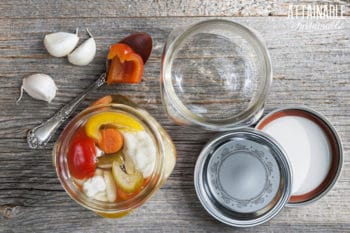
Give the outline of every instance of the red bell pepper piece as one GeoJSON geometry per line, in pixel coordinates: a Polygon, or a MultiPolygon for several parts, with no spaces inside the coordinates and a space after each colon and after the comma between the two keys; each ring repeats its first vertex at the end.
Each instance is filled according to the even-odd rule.
{"type": "Polygon", "coordinates": [[[144,69],[144,64],[142,58],[136,53],[135,53],[133,49],[127,45],[122,43],[118,43],[113,45],[112,45],[109,51],[108,55],[108,59],[109,65],[107,77],[107,84],[122,83],[140,83],[141,81],[144,69]]]}

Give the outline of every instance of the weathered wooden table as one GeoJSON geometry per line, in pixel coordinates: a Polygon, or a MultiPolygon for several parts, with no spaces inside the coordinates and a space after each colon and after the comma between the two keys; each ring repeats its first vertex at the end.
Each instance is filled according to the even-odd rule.
{"type": "MultiPolygon", "coordinates": [[[[337,129],[343,140],[345,161],[342,174],[337,184],[329,194],[317,202],[305,207],[284,209],[279,216],[261,226],[243,230],[249,232],[350,232],[350,226],[350,18],[338,19],[291,19],[286,17],[289,4],[272,1],[205,1],[129,1],[125,0],[117,1],[4,1],[0,1],[0,232],[186,232],[190,231],[207,232],[225,232],[238,230],[221,224],[208,215],[197,200],[193,184],[193,169],[198,154],[205,142],[216,133],[177,126],[168,119],[161,105],[159,83],[160,59],[163,45],[168,34],[174,27],[188,24],[211,17],[222,17],[242,23],[257,30],[265,40],[271,55],[274,72],[273,86],[266,104],[267,112],[276,107],[290,105],[306,105],[326,115],[337,129]],[[144,81],[141,85],[121,85],[104,87],[88,96],[77,112],[81,110],[94,100],[106,94],[115,93],[126,95],[153,114],[172,136],[177,147],[178,157],[176,168],[167,182],[150,201],[129,216],[121,219],[104,219],[83,208],[70,199],[59,183],[51,159],[51,151],[60,129],[45,150],[29,150],[25,139],[26,131],[49,117],[84,89],[104,71],[104,61],[108,46],[134,31],[146,31],[154,37],[154,50],[145,68],[144,81]],[[71,66],[65,58],[55,58],[48,55],[43,46],[43,38],[46,33],[58,31],[74,31],[76,27],[89,28],[97,42],[97,56],[91,64],[85,67],[71,66]],[[47,73],[53,77],[59,89],[57,96],[51,104],[34,100],[26,95],[19,105],[15,104],[22,78],[34,72],[47,73]],[[234,17],[230,16],[269,16],[265,17],[234,17]]],[[[349,1],[338,2],[347,7],[345,14],[349,15],[349,1]]]]}

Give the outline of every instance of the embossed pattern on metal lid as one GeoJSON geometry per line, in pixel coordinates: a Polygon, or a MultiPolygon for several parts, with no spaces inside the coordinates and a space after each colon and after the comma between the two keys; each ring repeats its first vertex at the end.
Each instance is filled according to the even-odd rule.
{"type": "Polygon", "coordinates": [[[217,149],[209,160],[207,174],[208,180],[208,184],[213,196],[220,204],[233,211],[244,213],[254,212],[262,209],[272,202],[276,195],[279,189],[280,179],[280,173],[278,165],[276,161],[270,154],[267,148],[261,147],[261,145],[252,141],[228,141],[217,149]]]}
{"type": "Polygon", "coordinates": [[[203,149],[197,161],[195,169],[194,180],[197,195],[204,208],[216,219],[231,226],[246,227],[262,224],[278,214],[287,202],[291,193],[291,168],[283,150],[274,139],[263,133],[253,129],[242,129],[240,130],[223,134],[210,141],[203,149]]]}

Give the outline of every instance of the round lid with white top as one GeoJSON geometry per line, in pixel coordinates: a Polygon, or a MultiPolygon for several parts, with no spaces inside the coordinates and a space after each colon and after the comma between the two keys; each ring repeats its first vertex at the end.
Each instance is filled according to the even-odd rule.
{"type": "Polygon", "coordinates": [[[273,137],[284,149],[292,167],[293,172],[292,195],[289,201],[288,205],[300,205],[308,203],[318,199],[327,193],[337,180],[342,166],[342,148],[340,140],[334,128],[326,118],[313,110],[303,107],[294,107],[292,108],[286,108],[277,110],[270,113],[266,116],[257,124],[256,128],[259,129],[273,137]]]}

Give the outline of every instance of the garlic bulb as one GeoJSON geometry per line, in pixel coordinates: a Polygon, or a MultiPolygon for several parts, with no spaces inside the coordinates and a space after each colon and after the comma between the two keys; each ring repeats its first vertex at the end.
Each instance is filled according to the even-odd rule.
{"type": "Polygon", "coordinates": [[[75,48],[78,43],[79,39],[78,34],[78,29],[77,29],[75,34],[71,33],[63,32],[59,32],[53,33],[46,35],[44,39],[44,43],[45,47],[50,54],[51,55],[57,57],[62,57],[67,55],[75,48]]]}
{"type": "Polygon", "coordinates": [[[21,99],[23,94],[23,90],[29,95],[35,99],[46,101],[50,103],[54,97],[55,97],[57,88],[55,84],[55,83],[51,77],[45,74],[43,74],[37,73],[39,74],[34,74],[27,77],[23,79],[23,83],[21,87],[21,92],[20,96],[17,101],[17,104],[21,99]]]}
{"type": "Polygon", "coordinates": [[[71,53],[68,56],[68,61],[73,64],[75,65],[82,66],[87,65],[92,61],[95,56],[96,52],[96,44],[94,39],[90,32],[87,30],[88,34],[89,32],[90,38],[85,41],[79,46],[71,53]]]}

